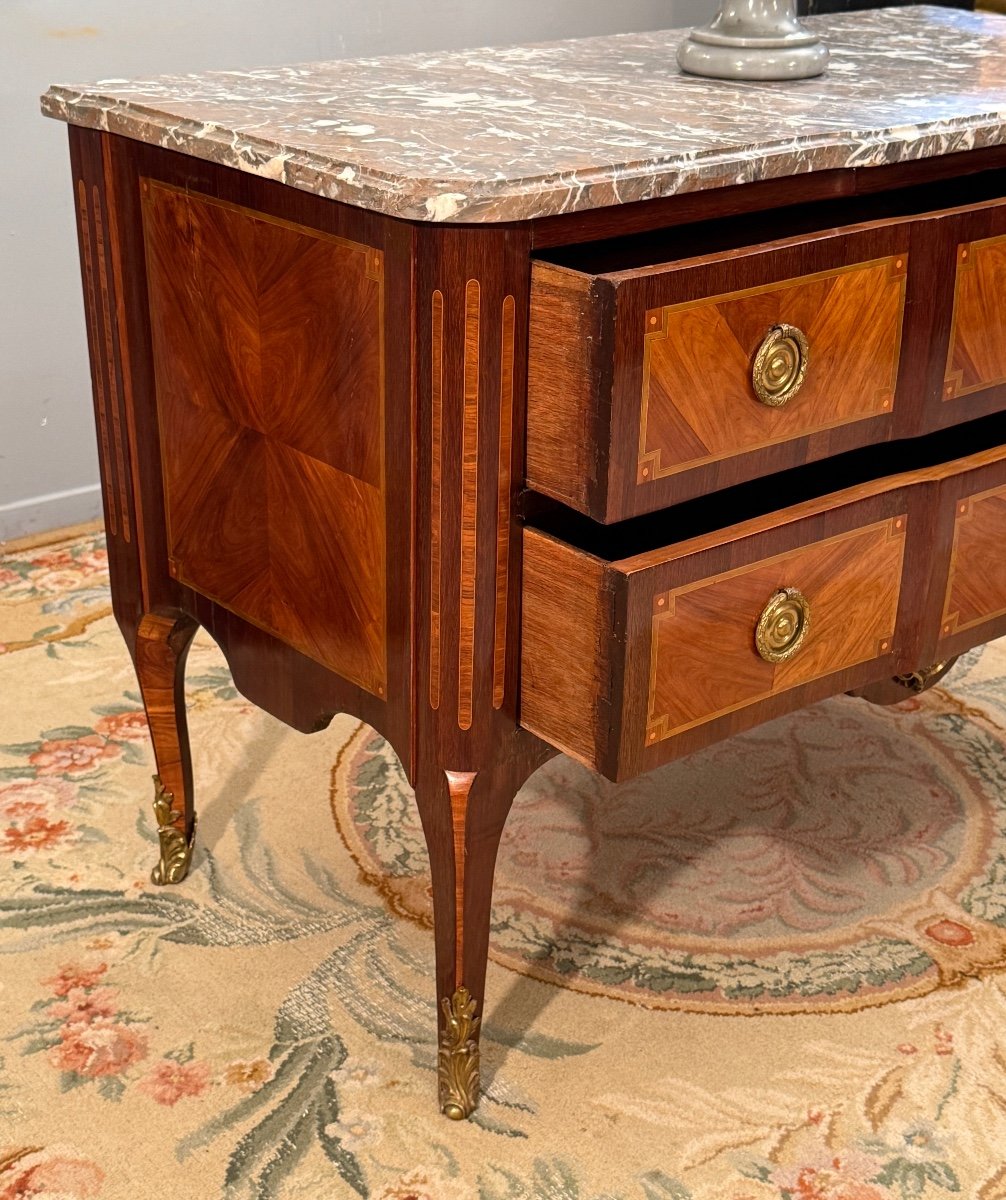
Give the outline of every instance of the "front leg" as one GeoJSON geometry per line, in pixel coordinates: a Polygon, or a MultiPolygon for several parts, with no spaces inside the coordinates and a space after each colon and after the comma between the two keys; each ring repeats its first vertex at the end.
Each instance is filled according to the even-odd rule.
{"type": "Polygon", "coordinates": [[[500,839],[513,799],[530,768],[504,763],[476,773],[433,770],[417,784],[416,795],[430,856],[433,888],[438,1012],[438,1087],[441,1112],[458,1121],[469,1116],[479,1102],[479,1039],[487,965],[493,876],[500,839]]]}
{"type": "Polygon", "coordinates": [[[190,644],[199,625],[189,616],[176,612],[169,614],[147,614],[140,620],[134,651],[134,663],[150,729],[156,764],[154,807],[160,843],[159,861],[151,873],[152,882],[159,885],[181,883],[190,866],[195,830],[192,772],[184,699],[184,668],[190,644]]]}

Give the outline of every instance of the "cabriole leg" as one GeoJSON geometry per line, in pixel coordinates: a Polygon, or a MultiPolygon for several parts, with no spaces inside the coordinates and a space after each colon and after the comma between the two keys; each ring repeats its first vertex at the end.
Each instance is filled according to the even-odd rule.
{"type": "Polygon", "coordinates": [[[476,1108],[479,1098],[479,1041],[487,964],[492,886],[497,852],[503,828],[518,787],[504,770],[489,769],[478,773],[436,771],[417,785],[416,794],[430,855],[433,884],[438,1014],[438,1088],[441,1111],[451,1119],[464,1120],[476,1108]]]}
{"type": "Polygon", "coordinates": [[[195,816],[190,752],[184,698],[184,667],[190,645],[198,624],[184,613],[167,614],[147,614],[140,620],[134,652],[134,663],[150,729],[157,769],[154,779],[154,808],[160,843],[159,860],[151,874],[152,881],[157,885],[181,883],[190,867],[195,831],[195,816]]]}

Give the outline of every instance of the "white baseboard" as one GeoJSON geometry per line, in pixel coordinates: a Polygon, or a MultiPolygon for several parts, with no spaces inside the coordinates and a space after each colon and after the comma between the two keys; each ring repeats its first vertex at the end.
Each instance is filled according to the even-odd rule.
{"type": "Polygon", "coordinates": [[[102,510],[100,484],[95,484],[27,498],[0,506],[0,543],[57,528],[84,523],[100,517],[102,510]]]}

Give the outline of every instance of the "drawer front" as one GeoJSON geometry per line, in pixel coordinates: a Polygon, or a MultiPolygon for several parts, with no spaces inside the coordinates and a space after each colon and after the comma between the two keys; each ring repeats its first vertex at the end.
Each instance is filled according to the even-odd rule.
{"type": "Polygon", "coordinates": [[[819,508],[788,510],[663,550],[657,549],[621,561],[605,562],[537,530],[525,529],[522,605],[521,725],[613,779],[626,778],[794,708],[915,666],[911,658],[925,589],[919,576],[929,570],[927,547],[911,535],[917,491],[895,484],[863,497],[825,498],[819,508]]]}
{"type": "Polygon", "coordinates": [[[903,330],[907,253],[730,294],[651,310],[644,315],[643,364],[636,483],[641,486],[695,466],[890,412],[894,403],[903,330]]]}
{"type": "Polygon", "coordinates": [[[910,243],[918,222],[904,220],[837,231],[662,265],[597,274],[548,263],[533,264],[529,356],[527,472],[529,485],[607,524],[657,510],[708,492],[906,433],[921,408],[931,329],[916,329],[909,292],[925,285],[910,276],[910,243]]]}
{"type": "Polygon", "coordinates": [[[812,680],[889,654],[894,642],[905,555],[907,512],[740,568],[655,594],[652,599],[651,654],[648,684],[646,742],[651,745],[812,680]],[[776,653],[786,654],[796,643],[792,632],[806,621],[806,637],[790,656],[770,662],[776,653]]]}

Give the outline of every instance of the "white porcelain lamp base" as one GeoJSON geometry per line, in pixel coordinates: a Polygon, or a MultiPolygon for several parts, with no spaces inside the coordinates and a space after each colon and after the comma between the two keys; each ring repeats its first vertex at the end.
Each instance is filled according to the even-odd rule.
{"type": "Polygon", "coordinates": [[[678,63],[685,72],[714,78],[744,80],[793,80],[820,75],[826,68],[829,56],[827,47],[797,20],[795,0],[723,0],[722,8],[710,25],[692,31],[678,49],[678,63]]]}

